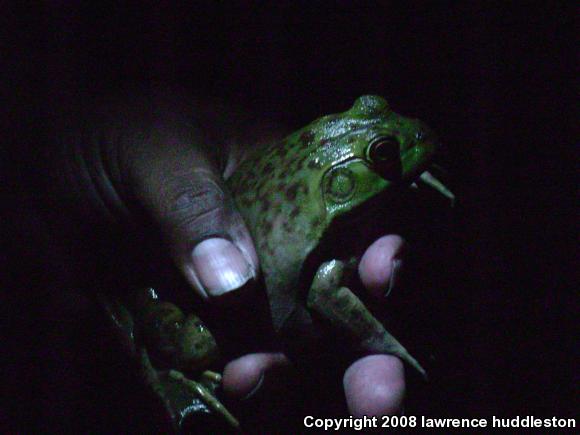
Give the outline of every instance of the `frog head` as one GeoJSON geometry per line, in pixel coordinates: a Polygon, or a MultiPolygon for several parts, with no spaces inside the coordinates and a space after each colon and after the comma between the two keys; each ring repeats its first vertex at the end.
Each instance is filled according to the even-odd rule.
{"type": "Polygon", "coordinates": [[[437,139],[430,129],[419,120],[404,117],[392,111],[384,99],[376,96],[364,96],[357,99],[351,109],[338,116],[323,117],[311,124],[311,130],[318,133],[319,145],[312,155],[310,160],[318,164],[321,170],[317,178],[320,186],[321,201],[324,205],[325,218],[326,224],[330,224],[335,218],[354,209],[379,193],[388,189],[410,184],[428,167],[437,148],[437,139]]]}
{"type": "Polygon", "coordinates": [[[346,112],[322,117],[290,135],[283,141],[269,145],[266,149],[256,150],[236,171],[228,182],[236,203],[252,234],[260,259],[275,328],[279,331],[291,317],[293,323],[307,323],[311,320],[300,301],[301,273],[306,259],[341,215],[355,215],[362,205],[382,192],[394,190],[412,183],[422,175],[431,162],[437,147],[437,141],[430,129],[420,121],[404,117],[393,112],[383,98],[376,96],[362,96],[346,112]]]}

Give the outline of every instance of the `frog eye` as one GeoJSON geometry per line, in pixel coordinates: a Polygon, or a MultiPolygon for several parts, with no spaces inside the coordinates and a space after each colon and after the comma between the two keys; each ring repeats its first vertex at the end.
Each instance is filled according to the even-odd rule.
{"type": "Polygon", "coordinates": [[[388,180],[395,180],[400,178],[402,169],[400,157],[400,146],[396,137],[392,136],[378,138],[371,142],[371,143],[367,149],[367,158],[372,164],[374,169],[384,178],[388,180]]]}
{"type": "Polygon", "coordinates": [[[369,146],[367,152],[369,161],[379,165],[382,162],[391,162],[397,160],[399,157],[399,144],[397,139],[392,136],[376,138],[369,146]]]}

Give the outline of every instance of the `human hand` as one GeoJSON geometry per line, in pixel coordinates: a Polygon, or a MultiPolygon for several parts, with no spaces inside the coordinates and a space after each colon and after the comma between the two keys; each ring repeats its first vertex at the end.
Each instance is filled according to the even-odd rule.
{"type": "MultiPolygon", "coordinates": [[[[396,414],[402,409],[405,392],[405,376],[403,364],[397,357],[389,355],[368,355],[351,364],[344,374],[343,379],[344,392],[349,410],[353,416],[376,416],[396,414]]],[[[241,357],[229,363],[224,370],[224,389],[231,397],[246,398],[253,396],[266,384],[278,382],[275,377],[289,368],[290,363],[286,356],[280,353],[256,353],[241,357]]],[[[402,264],[402,255],[404,248],[404,240],[396,235],[386,235],[377,240],[365,251],[358,268],[360,278],[370,295],[378,299],[383,297],[396,285],[398,272],[402,264]]]]}
{"type": "MultiPolygon", "coordinates": [[[[237,143],[268,139],[269,129],[247,132],[225,130],[216,125],[207,124],[201,129],[190,126],[181,117],[154,110],[145,120],[139,118],[132,128],[139,130],[139,122],[147,125],[146,134],[108,135],[109,140],[88,143],[89,151],[80,152],[86,159],[69,172],[90,182],[84,192],[98,209],[103,204],[109,204],[108,211],[126,213],[131,220],[133,208],[144,209],[157,225],[177,266],[193,290],[202,298],[217,300],[241,288],[256,276],[259,267],[257,255],[247,229],[223,183],[224,172],[231,171],[241,156],[237,143]]],[[[381,415],[397,412],[401,405],[405,388],[403,365],[397,358],[386,355],[371,355],[354,362],[344,374],[344,389],[349,408],[354,415],[381,415]]],[[[368,248],[360,263],[359,276],[370,294],[377,296],[393,287],[399,265],[403,242],[399,236],[386,236],[379,239],[368,248]]],[[[244,397],[258,389],[262,380],[277,367],[289,365],[288,359],[282,354],[263,353],[247,355],[231,362],[224,371],[224,388],[231,396],[244,397]]]]}

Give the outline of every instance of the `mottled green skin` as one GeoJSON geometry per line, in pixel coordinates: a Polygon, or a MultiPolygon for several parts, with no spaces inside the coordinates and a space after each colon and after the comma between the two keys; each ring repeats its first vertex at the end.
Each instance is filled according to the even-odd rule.
{"type": "Polygon", "coordinates": [[[128,304],[129,309],[115,298],[100,294],[100,300],[110,321],[127,352],[138,364],[142,377],[165,409],[173,426],[174,432],[178,432],[185,419],[191,415],[199,413],[214,413],[222,417],[233,427],[239,427],[238,420],[224,407],[215,394],[221,383],[221,375],[206,369],[218,356],[217,343],[209,330],[195,314],[186,315],[173,303],[160,300],[153,289],[141,289],[133,293],[128,304]],[[196,380],[190,378],[186,375],[194,375],[196,380]]]}
{"type": "MultiPolygon", "coordinates": [[[[279,333],[285,329],[308,329],[312,319],[301,290],[311,285],[300,281],[301,271],[306,258],[317,246],[336,218],[347,213],[356,213],[356,208],[378,194],[396,185],[409,184],[423,172],[432,159],[436,143],[429,129],[420,121],[403,117],[391,111],[383,98],[374,96],[364,96],[357,99],[347,112],[323,117],[295,132],[282,141],[254,151],[237,169],[228,181],[228,185],[254,239],[261,264],[275,328],[279,333]],[[384,162],[371,161],[368,147],[379,138],[388,138],[396,143],[396,150],[384,162]]],[[[345,258],[343,253],[337,253],[337,257],[345,258]]]]}
{"type": "Polygon", "coordinates": [[[214,337],[198,316],[191,314],[186,315],[175,304],[165,301],[160,301],[152,288],[137,292],[133,306],[133,311],[140,329],[143,342],[159,367],[185,371],[195,371],[207,368],[218,356],[218,350],[214,337]]]}

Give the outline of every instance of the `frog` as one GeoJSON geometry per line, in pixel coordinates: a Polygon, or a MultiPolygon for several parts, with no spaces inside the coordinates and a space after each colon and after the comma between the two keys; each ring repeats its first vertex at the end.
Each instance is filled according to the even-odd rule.
{"type": "MultiPolygon", "coordinates": [[[[452,202],[455,196],[428,170],[439,145],[433,132],[421,121],[401,116],[392,111],[384,98],[377,96],[361,96],[346,112],[321,117],[283,139],[254,149],[227,179],[226,183],[255,243],[261,266],[261,276],[269,302],[272,325],[292,355],[309,348],[320,349],[319,344],[338,331],[357,349],[366,353],[380,353],[396,355],[426,377],[425,370],[371,312],[348,285],[356,267],[357,258],[350,252],[338,252],[316,265],[312,274],[306,273],[307,261],[333,232],[341,221],[358,223],[357,217],[364,214],[365,205],[386,194],[399,195],[420,183],[434,189],[452,202]]],[[[232,427],[239,430],[240,423],[216,397],[222,375],[208,369],[220,356],[214,337],[198,316],[192,313],[184,314],[177,305],[161,299],[153,288],[134,290],[124,301],[113,295],[99,294],[100,302],[119,337],[136,361],[145,382],[161,401],[172,421],[175,432],[179,432],[184,419],[195,413],[212,413],[222,418],[232,427]]],[[[377,211],[371,208],[371,219],[377,211]]],[[[332,249],[341,247],[331,243],[332,249]]]]}
{"type": "MultiPolygon", "coordinates": [[[[384,98],[374,95],[366,95],[358,98],[346,112],[321,117],[283,139],[250,151],[226,182],[253,238],[261,265],[261,277],[267,296],[273,328],[290,354],[304,353],[306,348],[316,351],[338,332],[354,350],[368,354],[394,354],[427,378],[425,369],[368,309],[359,296],[348,287],[358,261],[350,252],[340,252],[340,243],[332,245],[336,252],[306,273],[308,261],[329,234],[333,234],[338,224],[348,232],[348,221],[356,225],[358,215],[366,213],[364,207],[385,195],[399,195],[421,183],[433,189],[452,202],[454,194],[429,171],[440,142],[431,129],[421,121],[395,113],[384,98]]],[[[389,212],[382,210],[377,218],[389,219],[389,212]]]]}
{"type": "Polygon", "coordinates": [[[115,333],[138,367],[145,384],[153,393],[165,410],[175,433],[180,433],[187,418],[195,414],[210,413],[222,418],[228,426],[234,430],[240,430],[240,424],[236,417],[222,404],[216,395],[223,379],[220,374],[208,368],[219,359],[219,350],[214,336],[201,319],[194,313],[185,314],[176,304],[161,299],[154,288],[137,288],[132,291],[122,300],[118,297],[104,293],[98,295],[99,301],[105,312],[110,324],[114,327],[115,333]]]}

